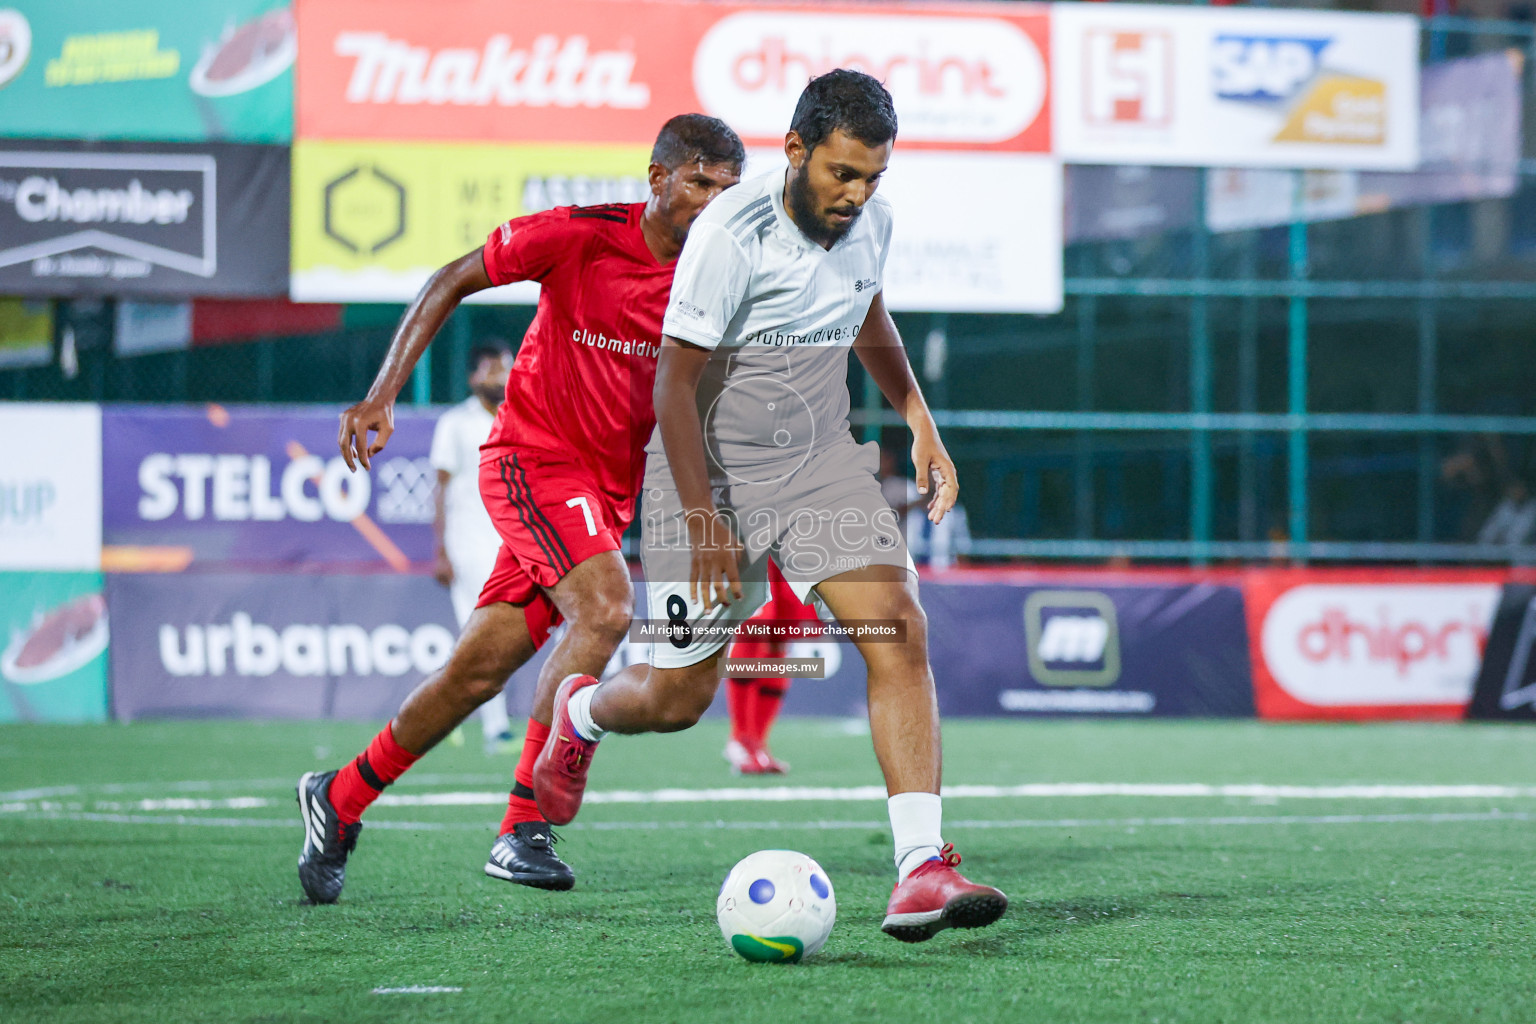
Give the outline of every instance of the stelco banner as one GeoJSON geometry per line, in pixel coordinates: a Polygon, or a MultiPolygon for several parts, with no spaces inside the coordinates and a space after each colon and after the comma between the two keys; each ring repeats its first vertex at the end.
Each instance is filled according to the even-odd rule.
{"type": "Polygon", "coordinates": [[[292,67],[297,51],[295,24],[288,0],[200,0],[194,3],[148,0],[128,4],[110,0],[14,0],[15,6],[0,9],[0,136],[26,137],[285,142],[292,135],[292,67]]]}
{"type": "Polygon", "coordinates": [[[1294,719],[1461,718],[1470,701],[1499,600],[1498,576],[1488,573],[1297,570],[1249,573],[1245,580],[1257,708],[1261,717],[1294,719]]]}
{"type": "Polygon", "coordinates": [[[101,413],[97,406],[59,403],[0,403],[0,542],[0,569],[98,570],[101,565],[102,472],[101,413]]]}
{"type": "Polygon", "coordinates": [[[807,4],[776,7],[722,3],[619,3],[612,0],[572,0],[554,5],[521,0],[448,0],[430,5],[407,0],[299,0],[297,135],[307,138],[628,143],[650,146],[661,123],[676,114],[699,110],[725,120],[750,143],[781,143],[805,80],[837,67],[864,69],[889,85],[900,120],[903,147],[1047,153],[1050,146],[1048,8],[1029,4],[969,4],[962,6],[807,4]]]}
{"type": "MultiPolygon", "coordinates": [[[[641,201],[649,195],[645,178],[650,145],[544,145],[392,144],[300,140],[293,149],[292,297],[299,301],[354,302],[409,302],[436,268],[483,244],[488,232],[506,219],[559,205],[641,201]]],[[[1054,312],[1061,308],[1061,168],[1052,159],[1027,154],[904,152],[899,147],[880,189],[896,208],[896,228],[887,269],[886,301],[895,310],[1054,312]],[[980,215],[957,218],[950,204],[937,200],[958,180],[1007,181],[1018,198],[980,215]]],[[[478,293],[475,301],[536,302],[537,285],[522,283],[478,293]]],[[[746,175],[764,174],[784,165],[782,150],[751,149],[746,175]]]]}
{"type": "Polygon", "coordinates": [[[388,718],[421,679],[445,664],[456,637],[448,592],[426,576],[134,574],[108,577],[108,601],[113,611],[111,672],[113,716],[126,721],[147,717],[388,718]]]}
{"type": "Polygon", "coordinates": [[[1052,5],[1053,128],[1057,155],[1070,162],[1410,170],[1418,162],[1418,23],[1412,16],[1296,11],[1215,10],[1180,7],[1074,3],[1052,5]]]}
{"type": "Polygon", "coordinates": [[[945,714],[976,716],[1060,714],[1124,715],[1251,716],[1254,711],[1241,593],[1236,587],[1209,585],[1020,586],[997,583],[954,584],[929,582],[922,586],[922,600],[929,619],[931,652],[941,708],[945,714]]]}
{"type": "Polygon", "coordinates": [[[146,295],[267,296],[283,294],[287,285],[289,155],[285,147],[220,144],[193,146],[114,144],[24,143],[0,142],[0,291],[23,295],[146,295]]]}
{"type": "Polygon", "coordinates": [[[405,571],[432,558],[435,476],[428,459],[434,413],[402,409],[396,411],[396,432],[372,471],[350,472],[337,451],[335,410],[270,407],[210,407],[206,410],[126,406],[103,411],[104,473],[103,531],[109,567],[183,568],[189,564],[264,569],[285,566],[377,567],[405,571]]]}

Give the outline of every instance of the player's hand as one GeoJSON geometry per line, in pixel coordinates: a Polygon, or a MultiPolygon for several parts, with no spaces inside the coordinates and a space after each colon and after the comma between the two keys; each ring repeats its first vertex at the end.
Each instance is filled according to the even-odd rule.
{"type": "Polygon", "coordinates": [[[954,464],[934,428],[917,432],[912,451],[912,457],[917,479],[919,494],[929,496],[927,518],[936,525],[956,503],[958,496],[958,481],[954,464]]]}
{"type": "Polygon", "coordinates": [[[451,563],[448,559],[445,552],[439,551],[436,555],[433,572],[434,579],[440,584],[446,587],[451,586],[455,577],[454,571],[451,563]]]}
{"type": "Polygon", "coordinates": [[[342,456],[350,470],[355,472],[359,464],[365,469],[371,469],[371,457],[383,450],[394,430],[393,418],[394,402],[375,399],[366,399],[350,407],[341,414],[338,442],[342,456]],[[369,433],[373,432],[377,435],[370,444],[369,433]]]}
{"type": "Polygon", "coordinates": [[[721,515],[689,517],[691,552],[689,591],[690,600],[702,603],[706,612],[716,605],[727,606],[743,597],[739,568],[739,563],[743,547],[729,523],[721,515]]]}

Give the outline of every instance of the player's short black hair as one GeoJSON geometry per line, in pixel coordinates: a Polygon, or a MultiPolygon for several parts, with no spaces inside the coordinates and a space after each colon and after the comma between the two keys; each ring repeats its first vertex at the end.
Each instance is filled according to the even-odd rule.
{"type": "Polygon", "coordinates": [[[670,171],[687,164],[729,164],[741,169],[746,158],[743,144],[737,134],[722,120],[698,113],[675,115],[664,124],[658,135],[651,154],[651,162],[660,164],[670,171]]]}
{"type": "Polygon", "coordinates": [[[489,339],[473,347],[468,354],[467,369],[470,373],[474,373],[480,366],[483,361],[488,359],[499,360],[512,353],[511,347],[506,341],[499,339],[489,339]]]}
{"type": "Polygon", "coordinates": [[[898,123],[891,96],[879,81],[865,73],[848,69],[836,69],[810,80],[799,98],[790,128],[798,134],[807,151],[812,151],[834,132],[839,130],[867,146],[874,147],[893,141],[897,134],[898,123]]]}

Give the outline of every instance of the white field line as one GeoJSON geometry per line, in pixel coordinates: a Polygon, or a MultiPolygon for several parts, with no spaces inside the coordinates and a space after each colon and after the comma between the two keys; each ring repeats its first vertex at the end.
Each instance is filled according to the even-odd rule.
{"type": "MultiPolygon", "coordinates": [[[[1285,799],[1362,800],[1536,799],[1536,787],[1486,784],[1454,785],[1354,784],[1335,785],[1062,783],[1040,783],[1009,786],[987,785],[944,786],[943,795],[951,799],[1018,799],[1110,797],[1199,799],[1204,798],[1244,799],[1264,803],[1285,799]]],[[[883,787],[728,787],[701,789],[613,790],[587,793],[585,805],[837,802],[883,802],[887,797],[883,787]]],[[[0,802],[0,815],[58,811],[135,812],[250,810],[288,805],[289,799],[253,796],[224,797],[173,797],[126,800],[63,801],[43,798],[14,798],[0,802]]],[[[375,802],[382,807],[455,807],[500,806],[508,799],[504,791],[459,791],[434,793],[386,793],[375,802]]],[[[23,792],[63,795],[64,786],[23,792]]]]}
{"type": "MultiPolygon", "coordinates": [[[[1327,826],[1377,824],[1431,824],[1485,822],[1536,822],[1536,813],[1492,810],[1484,812],[1458,812],[1316,815],[1256,815],[1038,819],[963,819],[950,821],[947,827],[955,831],[978,830],[1066,829],[1107,828],[1120,830],[1164,827],[1327,826]]],[[[294,829],[299,823],[292,818],[238,818],[167,815],[108,814],[76,811],[51,811],[18,815],[23,820],[78,821],[118,824],[179,825],[213,827],[253,827],[294,829]]],[[[783,831],[885,830],[890,826],[885,820],[715,821],[685,823],[687,829],[730,831],[783,831]]],[[[367,821],[368,829],[411,831],[476,831],[490,834],[491,824],[392,821],[367,821]]],[[[677,830],[677,821],[622,821],[618,822],[573,823],[561,828],[572,831],[610,832],[677,830]]]]}
{"type": "Polygon", "coordinates": [[[372,989],[371,994],[380,995],[457,993],[463,991],[462,987],[448,986],[433,986],[414,985],[402,987],[380,987],[372,989]]]}

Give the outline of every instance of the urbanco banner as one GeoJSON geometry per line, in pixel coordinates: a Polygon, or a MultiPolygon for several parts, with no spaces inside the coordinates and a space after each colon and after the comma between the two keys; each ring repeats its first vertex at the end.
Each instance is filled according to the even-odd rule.
{"type": "Polygon", "coordinates": [[[626,143],[650,145],[660,124],[675,114],[699,111],[722,118],[751,143],[781,142],[806,80],[839,66],[863,69],[886,83],[894,99],[904,147],[1050,152],[1049,12],[1043,4],[983,3],[960,5],[840,4],[621,3],[616,0],[568,0],[557,5],[523,0],[446,0],[428,5],[408,0],[298,0],[299,45],[296,123],[301,138],[626,143]]]}
{"type": "Polygon", "coordinates": [[[394,436],[370,470],[349,471],[336,446],[338,408],[214,406],[204,408],[112,407],[104,412],[104,534],[109,567],[278,569],[303,565],[407,570],[432,558],[435,476],[427,456],[437,410],[396,409],[394,436]]]}
{"type": "Polygon", "coordinates": [[[425,575],[114,574],[108,578],[107,603],[113,617],[112,676],[114,717],[120,720],[174,717],[340,718],[386,719],[422,678],[444,665],[456,639],[448,592],[425,575]]]}
{"type": "Polygon", "coordinates": [[[286,143],[292,133],[293,64],[298,46],[290,0],[198,0],[193,4],[166,0],[11,0],[0,11],[0,136],[79,139],[216,140],[286,143]]]}
{"type": "Polygon", "coordinates": [[[1109,4],[1067,3],[1052,5],[1053,129],[1056,154],[1071,163],[1411,170],[1419,161],[1419,28],[1415,17],[1399,15],[1109,4]]]}
{"type": "Polygon", "coordinates": [[[276,296],[286,291],[288,266],[289,156],[287,147],[209,143],[200,146],[139,143],[96,144],[0,140],[0,291],[23,296],[276,296]]]}

